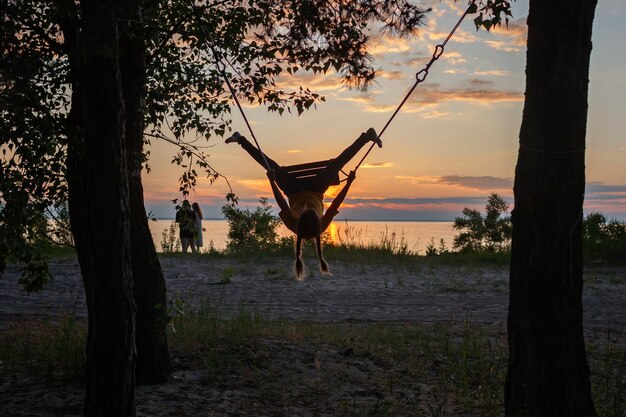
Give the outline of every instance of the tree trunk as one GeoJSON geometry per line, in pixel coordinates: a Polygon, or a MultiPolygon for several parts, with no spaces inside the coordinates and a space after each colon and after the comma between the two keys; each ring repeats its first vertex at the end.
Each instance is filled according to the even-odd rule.
{"type": "MultiPolygon", "coordinates": [[[[144,204],[141,174],[143,158],[143,144],[146,72],[145,51],[145,41],[142,23],[124,27],[120,35],[120,63],[126,114],[126,153],[130,192],[131,255],[134,286],[133,290],[136,307],[136,345],[137,353],[136,378],[138,383],[154,383],[167,381],[171,371],[166,332],[167,321],[166,294],[166,285],[150,231],[144,204]]],[[[128,1],[126,5],[128,18],[136,22],[142,22],[142,17],[136,1],[128,1]]]]}
{"type": "Polygon", "coordinates": [[[119,51],[117,27],[119,17],[116,12],[119,8],[115,1],[82,0],[81,5],[82,30],[81,47],[81,67],[82,123],[85,146],[85,175],[84,179],[86,200],[88,240],[85,244],[90,287],[86,287],[89,313],[89,329],[87,353],[85,416],[134,416],[135,320],[135,308],[132,296],[132,280],[130,258],[129,192],[124,149],[124,107],[119,66],[119,51]]]}
{"type": "Polygon", "coordinates": [[[592,402],[582,323],[582,295],[583,283],[581,226],[585,180],[584,157],[587,109],[588,78],[592,25],[596,0],[560,0],[550,2],[531,0],[528,21],[528,37],[526,97],[520,136],[520,146],[515,177],[515,207],[512,215],[513,231],[508,324],[509,359],[505,390],[506,416],[580,417],[597,415],[592,402]]]}
{"type": "MultiPolygon", "coordinates": [[[[87,245],[89,239],[87,206],[83,203],[87,200],[85,182],[86,170],[85,145],[82,133],[82,100],[80,76],[80,54],[78,42],[79,20],[77,8],[73,0],[60,0],[56,2],[57,10],[57,21],[63,32],[64,43],[70,66],[72,86],[71,108],[67,120],[66,132],[68,140],[66,165],[67,169],[66,177],[68,189],[68,207],[72,232],[86,295],[91,292],[91,281],[89,277],[87,245]]],[[[88,308],[88,313],[92,310],[88,308]]]]}

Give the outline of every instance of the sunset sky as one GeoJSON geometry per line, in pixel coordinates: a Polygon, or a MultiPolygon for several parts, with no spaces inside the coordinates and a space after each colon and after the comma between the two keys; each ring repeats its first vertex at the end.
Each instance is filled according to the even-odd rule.
{"type": "MultiPolygon", "coordinates": [[[[476,31],[471,17],[466,20],[449,43],[442,58],[434,64],[426,81],[419,86],[383,137],[384,147],[374,149],[363,166],[337,219],[366,220],[452,220],[466,206],[482,209],[490,192],[497,192],[512,202],[512,188],[524,96],[527,0],[513,2],[514,17],[509,26],[492,32],[476,31]]],[[[414,75],[428,62],[435,46],[443,40],[466,6],[465,2],[425,1],[433,10],[418,37],[408,41],[381,37],[374,31],[370,51],[379,75],[374,85],[365,93],[344,88],[335,74],[279,79],[282,86],[306,85],[324,95],[327,101],[300,116],[270,114],[263,108],[246,107],[246,112],[264,151],[279,163],[287,165],[332,158],[370,126],[380,131],[414,81],[414,75]]],[[[622,0],[599,0],[594,23],[591,65],[586,163],[587,177],[585,212],[601,211],[611,218],[626,219],[626,61],[626,2],[622,0]]],[[[271,197],[264,170],[237,145],[213,139],[208,150],[212,166],[229,180],[243,207],[255,207],[260,196],[271,197]]],[[[151,150],[151,173],[144,175],[146,208],[159,218],[171,218],[173,213],[172,199],[179,197],[178,180],[181,168],[170,163],[175,150],[172,145],[153,143],[151,150]]],[[[213,184],[202,178],[191,200],[200,202],[206,218],[222,218],[220,210],[229,187],[221,180],[213,184]]],[[[248,136],[241,116],[233,110],[233,128],[248,136]]],[[[358,156],[346,167],[351,170],[358,161],[358,156]]]]}

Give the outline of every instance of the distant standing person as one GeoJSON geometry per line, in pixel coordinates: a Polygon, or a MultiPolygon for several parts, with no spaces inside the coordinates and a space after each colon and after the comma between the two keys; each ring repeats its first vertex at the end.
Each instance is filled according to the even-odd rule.
{"type": "Polygon", "coordinates": [[[188,200],[183,200],[181,207],[177,210],[176,217],[176,221],[179,225],[179,234],[182,246],[182,252],[186,253],[188,248],[191,247],[191,252],[196,254],[195,235],[196,212],[192,209],[188,200]]]}
{"type": "Polygon", "coordinates": [[[194,202],[192,205],[192,208],[196,215],[195,222],[195,244],[198,251],[203,245],[203,235],[202,218],[203,220],[202,212],[198,203],[194,202]]]}

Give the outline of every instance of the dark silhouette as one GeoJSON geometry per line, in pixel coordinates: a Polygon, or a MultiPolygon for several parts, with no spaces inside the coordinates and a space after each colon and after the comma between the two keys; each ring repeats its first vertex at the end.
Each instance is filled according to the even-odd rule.
{"type": "Polygon", "coordinates": [[[171,373],[171,368],[167,338],[166,284],[149,227],[144,202],[142,179],[142,165],[144,161],[144,145],[146,78],[146,56],[145,37],[142,12],[135,1],[124,3],[124,13],[136,24],[130,25],[122,25],[118,28],[119,32],[120,67],[125,114],[125,129],[126,159],[130,196],[131,250],[131,261],[133,277],[133,294],[136,306],[136,332],[135,336],[137,353],[136,374],[137,384],[165,382],[171,373]]]}
{"type": "MultiPolygon", "coordinates": [[[[119,32],[120,52],[118,64],[122,83],[125,117],[126,169],[129,187],[131,256],[133,276],[133,290],[136,308],[136,333],[135,340],[137,355],[136,379],[140,383],[150,383],[166,381],[171,371],[166,335],[166,315],[165,282],[149,229],[143,201],[143,189],[141,181],[141,165],[143,161],[144,98],[145,78],[144,38],[142,24],[124,26],[119,32]]],[[[82,70],[76,34],[83,24],[77,15],[77,8],[73,1],[62,0],[57,3],[59,24],[64,33],[66,51],[69,59],[72,77],[72,107],[68,120],[67,181],[69,193],[68,205],[74,238],[86,295],[91,292],[93,279],[86,250],[88,243],[92,238],[88,229],[89,214],[84,203],[88,199],[84,176],[89,164],[87,159],[83,157],[85,153],[82,131],[83,97],[81,93],[82,83],[78,81],[82,70]]],[[[137,2],[126,3],[124,12],[133,17],[135,22],[140,22],[137,2]]],[[[88,295],[86,299],[89,307],[91,300],[88,295]]]]}
{"type": "Polygon", "coordinates": [[[531,0],[528,21],[527,77],[524,112],[520,134],[520,146],[515,177],[515,207],[512,213],[513,228],[508,333],[510,355],[505,390],[506,416],[587,417],[596,415],[592,402],[582,323],[582,293],[583,285],[581,225],[585,182],[584,158],[591,35],[596,0],[560,0],[550,2],[531,0]]]}
{"type": "Polygon", "coordinates": [[[197,202],[192,203],[192,208],[196,216],[195,220],[194,241],[197,251],[200,251],[200,249],[203,245],[203,227],[202,223],[203,215],[200,206],[197,202]]]}
{"type": "Polygon", "coordinates": [[[297,235],[295,272],[297,278],[302,278],[304,273],[304,266],[301,257],[301,245],[303,239],[315,239],[321,273],[330,274],[328,266],[322,255],[321,236],[336,215],[356,175],[354,171],[350,172],[346,184],[324,214],[323,196],[327,189],[337,182],[338,174],[363,146],[372,140],[382,147],[382,141],[371,127],[366,133],[362,133],[358,139],[338,156],[330,161],[313,175],[300,178],[294,175],[285,167],[279,165],[253,145],[244,137],[236,133],[225,141],[227,143],[236,142],[254,158],[257,162],[268,170],[268,177],[276,200],[281,210],[279,216],[287,228],[297,235]],[[288,196],[289,203],[284,199],[283,192],[288,196]]]}
{"type": "Polygon", "coordinates": [[[191,253],[196,253],[195,238],[195,234],[196,214],[194,210],[192,210],[191,205],[188,200],[183,200],[181,206],[177,208],[175,219],[179,226],[179,235],[182,246],[182,252],[186,253],[188,248],[191,248],[191,253]]]}
{"type": "Polygon", "coordinates": [[[80,73],[80,92],[82,107],[82,137],[84,141],[84,158],[91,163],[82,164],[84,201],[84,210],[88,243],[81,251],[81,268],[87,272],[85,285],[89,321],[87,342],[85,416],[131,416],[135,414],[134,398],[135,378],[135,305],[132,292],[129,185],[126,162],[124,158],[125,134],[124,103],[118,53],[119,49],[117,19],[125,14],[111,12],[119,10],[120,4],[115,1],[92,2],[85,1],[81,3],[82,32],[79,53],[81,58],[80,73]]]}

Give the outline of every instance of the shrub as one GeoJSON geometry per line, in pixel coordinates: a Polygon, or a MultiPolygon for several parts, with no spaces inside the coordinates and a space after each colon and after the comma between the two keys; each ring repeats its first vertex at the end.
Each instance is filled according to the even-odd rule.
{"type": "Polygon", "coordinates": [[[591,261],[597,261],[618,262],[622,263],[626,262],[626,222],[621,222],[617,220],[608,220],[602,213],[590,213],[583,221],[583,249],[586,260],[591,261]]]}
{"type": "Polygon", "coordinates": [[[249,250],[254,250],[258,249],[265,250],[269,250],[278,249],[279,243],[277,228],[281,222],[271,211],[271,206],[264,197],[260,199],[261,206],[252,211],[248,209],[243,210],[238,207],[238,198],[232,193],[227,195],[227,204],[222,207],[222,211],[229,224],[229,228],[227,238],[227,250],[231,252],[241,251],[242,249],[249,250]]]}
{"type": "Polygon", "coordinates": [[[161,247],[161,251],[164,253],[173,253],[181,251],[181,241],[179,238],[178,226],[176,222],[172,221],[169,227],[162,231],[162,239],[160,243],[161,247]]]}
{"type": "Polygon", "coordinates": [[[453,228],[462,232],[454,238],[453,248],[462,252],[468,251],[473,252],[504,252],[509,250],[510,246],[512,231],[512,227],[510,216],[506,215],[508,211],[509,205],[502,197],[495,193],[491,193],[485,208],[486,212],[484,216],[477,210],[464,208],[462,217],[455,218],[453,228]]]}
{"type": "Polygon", "coordinates": [[[439,241],[439,245],[436,247],[434,239],[432,236],[425,249],[425,257],[429,257],[441,255],[448,253],[448,250],[444,239],[442,237],[439,241]]]}

